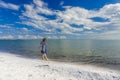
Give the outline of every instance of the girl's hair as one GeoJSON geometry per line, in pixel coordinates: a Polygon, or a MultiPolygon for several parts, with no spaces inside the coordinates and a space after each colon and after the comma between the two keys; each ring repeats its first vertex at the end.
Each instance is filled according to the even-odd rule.
{"type": "Polygon", "coordinates": [[[46,38],[43,38],[42,41],[45,42],[46,40],[46,38]]]}

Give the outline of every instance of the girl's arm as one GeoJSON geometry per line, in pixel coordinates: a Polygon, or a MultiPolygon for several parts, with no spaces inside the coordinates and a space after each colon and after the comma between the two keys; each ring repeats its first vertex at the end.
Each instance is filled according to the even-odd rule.
{"type": "Polygon", "coordinates": [[[40,50],[42,50],[42,44],[40,44],[40,50]]]}

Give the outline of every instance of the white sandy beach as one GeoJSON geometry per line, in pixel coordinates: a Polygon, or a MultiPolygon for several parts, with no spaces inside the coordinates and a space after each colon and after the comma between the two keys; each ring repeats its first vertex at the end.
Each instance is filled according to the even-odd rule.
{"type": "Polygon", "coordinates": [[[78,65],[67,63],[59,62],[49,61],[47,62],[42,60],[36,59],[26,58],[19,55],[10,54],[8,53],[4,53],[0,52],[0,80],[120,80],[120,76],[119,72],[112,70],[104,68],[94,67],[96,66],[84,65],[78,65]]]}

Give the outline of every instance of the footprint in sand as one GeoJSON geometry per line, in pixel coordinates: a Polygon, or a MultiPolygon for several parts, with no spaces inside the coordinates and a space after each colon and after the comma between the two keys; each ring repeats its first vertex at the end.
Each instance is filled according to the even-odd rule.
{"type": "Polygon", "coordinates": [[[37,67],[49,67],[49,65],[37,65],[39,66],[34,66],[37,67]]]}
{"type": "Polygon", "coordinates": [[[32,74],[29,74],[28,77],[32,77],[32,74]]]}

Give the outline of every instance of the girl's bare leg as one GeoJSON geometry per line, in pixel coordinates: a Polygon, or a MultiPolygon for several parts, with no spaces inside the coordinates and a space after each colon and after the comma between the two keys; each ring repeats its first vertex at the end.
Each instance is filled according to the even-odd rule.
{"type": "Polygon", "coordinates": [[[45,60],[44,55],[43,53],[42,56],[42,60],[45,60]]]}
{"type": "Polygon", "coordinates": [[[48,60],[46,53],[45,55],[44,53],[44,58],[47,62],[48,60]]]}

